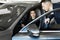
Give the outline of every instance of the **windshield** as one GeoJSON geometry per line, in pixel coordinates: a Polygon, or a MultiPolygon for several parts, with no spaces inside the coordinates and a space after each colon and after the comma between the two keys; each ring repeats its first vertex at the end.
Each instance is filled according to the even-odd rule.
{"type": "Polygon", "coordinates": [[[27,8],[23,6],[21,7],[22,6],[18,6],[12,5],[14,6],[8,5],[9,6],[3,9],[0,9],[0,30],[4,30],[10,27],[15,20],[22,14],[20,13],[24,13],[22,12],[27,8]]]}

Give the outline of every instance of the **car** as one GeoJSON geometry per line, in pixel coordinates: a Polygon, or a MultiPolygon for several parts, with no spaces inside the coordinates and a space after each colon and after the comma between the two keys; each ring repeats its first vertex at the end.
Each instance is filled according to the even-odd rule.
{"type": "MultiPolygon", "coordinates": [[[[26,35],[23,35],[24,34],[26,33],[27,34],[27,37],[35,37],[36,38],[37,37],[37,38],[40,38],[40,35],[43,36],[45,35],[46,36],[45,34],[48,34],[49,33],[49,34],[51,33],[51,34],[56,32],[60,32],[60,31],[59,31],[60,29],[59,30],[57,29],[56,31],[54,28],[53,30],[49,29],[44,30],[44,29],[41,30],[41,27],[38,27],[37,30],[35,29],[35,25],[34,25],[34,29],[31,27],[31,29],[28,26],[31,25],[33,22],[37,21],[39,19],[42,17],[54,11],[60,10],[60,8],[57,7],[56,9],[53,9],[52,11],[46,13],[46,14],[43,14],[35,19],[36,19],[30,22],[31,22],[24,26],[24,27],[21,27],[21,22],[23,17],[23,19],[27,12],[28,13],[30,10],[35,9],[35,5],[40,3],[34,3],[32,4],[30,3],[28,4],[28,3],[20,3],[20,2],[17,2],[16,3],[14,2],[14,3],[5,3],[5,4],[3,4],[0,6],[0,9],[2,9],[0,10],[1,11],[1,10],[5,10],[5,12],[8,11],[8,13],[5,14],[4,11],[2,11],[3,12],[3,14],[0,14],[0,30],[2,31],[0,32],[0,40],[8,40],[9,39],[9,40],[12,40],[12,39],[15,35],[19,33],[20,36],[22,34],[23,36],[26,36],[26,35]],[[21,32],[24,31],[24,29],[26,29],[26,32],[21,32]],[[21,12],[19,11],[21,9],[21,12]],[[36,32],[36,31],[38,31],[36,32]],[[7,37],[9,37],[7,38],[7,37]],[[54,31],[53,31],[54,30],[54,31]]],[[[60,4],[60,3],[58,3],[57,1],[58,5],[57,6],[60,4]]],[[[51,35],[49,37],[51,37],[51,35]]],[[[52,36],[55,37],[53,35],[52,36]]],[[[56,3],[54,2],[54,3],[56,3]]],[[[56,35],[54,34],[54,35],[56,35]]],[[[48,35],[47,35],[48,36],[48,35]]],[[[22,37],[22,36],[21,36],[22,37]]],[[[25,39],[24,40],[25,40],[25,39]]]]}

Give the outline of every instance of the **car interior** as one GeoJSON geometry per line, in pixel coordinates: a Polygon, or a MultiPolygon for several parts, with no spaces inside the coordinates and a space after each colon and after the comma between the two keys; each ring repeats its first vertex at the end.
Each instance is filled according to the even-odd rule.
{"type": "MultiPolygon", "coordinates": [[[[57,14],[55,14],[57,17],[60,17],[60,16],[59,16],[60,14],[59,14],[60,13],[60,3],[53,3],[54,6],[54,9],[53,10],[49,11],[46,13],[45,14],[39,15],[40,11],[37,12],[37,10],[34,9],[35,7],[34,7],[36,4],[31,5],[31,4],[29,6],[27,6],[26,5],[24,6],[22,5],[21,7],[20,5],[13,5],[11,4],[11,5],[5,4],[3,6],[6,6],[3,8],[6,11],[6,8],[8,11],[11,11],[9,13],[0,14],[0,30],[1,32],[0,32],[0,35],[3,35],[3,36],[8,34],[8,36],[5,36],[8,37],[8,39],[4,37],[0,38],[1,39],[4,40],[3,38],[5,38],[5,40],[7,40],[10,39],[11,40],[11,37],[15,36],[17,34],[20,33],[20,36],[21,34],[27,34],[28,36],[30,36],[30,37],[40,37],[40,36],[43,33],[43,31],[46,31],[46,32],[49,31],[52,32],[55,31],[55,32],[58,32],[60,30],[60,25],[59,22],[60,22],[60,19],[59,18],[57,18],[58,20],[57,21],[58,21],[58,24],[56,23],[56,24],[55,23],[49,25],[52,25],[49,27],[48,28],[43,28],[43,27],[41,27],[40,23],[39,26],[36,25],[34,23],[44,17],[44,16],[49,15],[50,13],[54,12],[54,13],[57,13],[57,14]],[[32,21],[25,25],[24,27],[21,26],[22,22],[23,22],[23,19],[27,19],[25,21],[28,20],[29,17],[29,13],[32,9],[36,11],[36,13],[40,16],[37,16],[37,18],[31,21],[32,21]],[[9,35],[9,34],[11,34],[9,35]],[[7,6],[6,5],[7,5],[7,6]],[[4,34],[4,35],[3,35],[4,34]]],[[[1,10],[0,11],[2,10],[2,8],[0,8],[1,10]]],[[[53,21],[55,21],[53,20],[53,21]]],[[[2,13],[2,12],[1,12],[2,13]]],[[[40,22],[41,23],[41,22],[40,22]]],[[[1,36],[0,37],[1,37],[1,36]]]]}

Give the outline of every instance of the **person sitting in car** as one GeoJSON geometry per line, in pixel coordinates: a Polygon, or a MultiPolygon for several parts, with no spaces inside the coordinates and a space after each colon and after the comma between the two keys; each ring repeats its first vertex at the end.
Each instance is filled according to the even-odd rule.
{"type": "MultiPolygon", "coordinates": [[[[35,11],[33,10],[32,9],[29,13],[29,15],[28,19],[24,20],[23,19],[22,26],[22,27],[29,23],[30,22],[37,18],[37,15],[35,11]]],[[[33,23],[36,24],[38,27],[39,25],[39,20],[33,23]]]]}
{"type": "MultiPolygon", "coordinates": [[[[30,10],[30,15],[28,19],[28,23],[32,21],[38,17],[36,12],[33,10],[31,12],[30,10]]],[[[34,22],[38,27],[39,25],[39,20],[38,20],[34,22]]]]}

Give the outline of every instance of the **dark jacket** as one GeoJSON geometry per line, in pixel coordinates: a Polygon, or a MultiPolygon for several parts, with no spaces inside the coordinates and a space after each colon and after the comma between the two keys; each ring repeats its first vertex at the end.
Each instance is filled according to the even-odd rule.
{"type": "MultiPolygon", "coordinates": [[[[40,20],[38,20],[33,23],[31,24],[36,24],[38,27],[40,23],[40,20]]],[[[28,23],[34,20],[35,19],[29,18],[27,21],[28,23]]],[[[37,18],[36,16],[35,20],[37,18]]]]}
{"type": "MultiPolygon", "coordinates": [[[[57,24],[60,24],[60,11],[54,11],[54,14],[49,17],[51,19],[54,17],[57,24]]],[[[60,3],[54,3],[53,5],[53,9],[60,8],[60,3]]]]}

